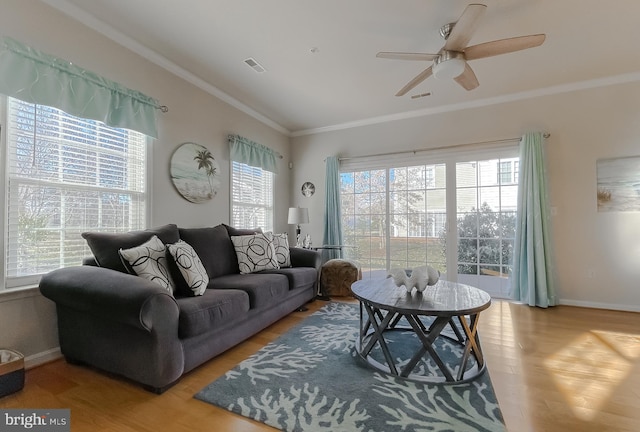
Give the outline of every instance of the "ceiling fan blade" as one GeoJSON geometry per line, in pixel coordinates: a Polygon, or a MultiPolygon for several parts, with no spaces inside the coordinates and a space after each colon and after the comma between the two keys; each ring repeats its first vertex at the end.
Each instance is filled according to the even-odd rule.
{"type": "Polygon", "coordinates": [[[479,83],[476,76],[474,72],[468,64],[465,65],[465,69],[462,74],[454,78],[455,81],[464,88],[469,91],[474,89],[478,87],[479,83]]]}
{"type": "Polygon", "coordinates": [[[435,59],[438,55],[437,54],[419,53],[393,52],[380,52],[375,56],[378,58],[390,59],[395,60],[401,60],[424,61],[431,61],[435,59]]]}
{"type": "Polygon", "coordinates": [[[488,42],[472,46],[465,49],[464,52],[466,60],[472,60],[484,58],[513,52],[539,46],[544,42],[546,37],[545,34],[537,34],[535,35],[523,36],[510,38],[488,42]]]}
{"type": "Polygon", "coordinates": [[[432,75],[432,66],[430,66],[423,71],[414,78],[401,89],[395,96],[402,96],[404,95],[415,87],[422,82],[432,75]]]}
{"type": "Polygon", "coordinates": [[[486,10],[486,5],[480,4],[469,4],[453,27],[448,37],[444,46],[444,50],[455,51],[463,51],[469,42],[486,10]]]}

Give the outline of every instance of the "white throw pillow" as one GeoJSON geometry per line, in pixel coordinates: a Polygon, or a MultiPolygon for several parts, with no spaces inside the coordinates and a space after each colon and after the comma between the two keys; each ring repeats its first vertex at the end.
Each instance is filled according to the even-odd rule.
{"type": "Polygon", "coordinates": [[[253,235],[235,236],[231,236],[237,256],[240,272],[240,274],[246,274],[268,269],[275,269],[279,268],[272,240],[266,235],[262,233],[253,235]]]}
{"type": "Polygon", "coordinates": [[[280,268],[291,267],[290,252],[287,233],[274,233],[268,232],[264,234],[268,235],[267,236],[271,235],[272,240],[276,256],[277,261],[280,268]]]}
{"type": "Polygon", "coordinates": [[[209,282],[209,277],[199,257],[192,246],[180,239],[177,243],[167,245],[169,251],[186,282],[189,288],[196,296],[203,295],[209,282]]]}
{"type": "Polygon", "coordinates": [[[173,295],[174,286],[170,277],[166,257],[166,248],[164,243],[155,235],[146,242],[136,247],[127,249],[119,249],[120,256],[136,275],[151,281],[160,285],[173,295]]]}

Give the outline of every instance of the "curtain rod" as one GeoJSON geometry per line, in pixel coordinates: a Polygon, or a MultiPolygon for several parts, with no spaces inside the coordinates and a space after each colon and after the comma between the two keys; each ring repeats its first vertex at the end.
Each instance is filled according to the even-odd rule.
{"type": "MultiPolygon", "coordinates": [[[[485,144],[503,143],[515,141],[520,141],[522,137],[518,137],[514,138],[511,138],[478,142],[459,144],[448,146],[443,146],[432,148],[422,149],[418,149],[394,152],[381,153],[370,155],[347,157],[342,157],[337,159],[340,161],[355,159],[366,157],[376,157],[389,156],[408,153],[416,153],[420,152],[441,150],[461,148],[471,146],[475,146],[485,144]]],[[[550,138],[550,133],[543,133],[544,138],[550,138]]]]}

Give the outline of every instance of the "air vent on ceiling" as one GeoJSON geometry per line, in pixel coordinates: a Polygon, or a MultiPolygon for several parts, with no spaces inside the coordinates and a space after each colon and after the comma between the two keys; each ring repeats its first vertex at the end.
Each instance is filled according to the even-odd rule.
{"type": "Polygon", "coordinates": [[[413,95],[412,94],[411,99],[416,99],[429,96],[432,94],[429,92],[420,94],[413,95]]]}
{"type": "Polygon", "coordinates": [[[244,62],[254,70],[259,73],[263,73],[266,69],[261,65],[254,59],[250,57],[250,58],[245,59],[244,62]]]}

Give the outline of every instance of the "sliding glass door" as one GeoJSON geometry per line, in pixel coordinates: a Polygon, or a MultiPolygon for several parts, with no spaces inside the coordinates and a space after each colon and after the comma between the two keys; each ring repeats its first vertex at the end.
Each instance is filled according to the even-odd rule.
{"type": "Polygon", "coordinates": [[[444,231],[446,220],[446,169],[445,164],[402,167],[341,173],[341,199],[344,243],[352,247],[346,249],[346,255],[358,260],[362,266],[364,273],[370,277],[385,276],[389,268],[411,268],[427,264],[431,265],[444,273],[446,269],[444,231]]]}
{"type": "Polygon", "coordinates": [[[388,194],[388,170],[367,170],[347,173],[341,173],[341,201],[343,234],[344,244],[350,246],[344,250],[344,254],[359,261],[365,273],[370,277],[376,275],[384,277],[388,264],[388,236],[387,232],[388,194]]]}
{"type": "Polygon", "coordinates": [[[372,169],[344,170],[341,175],[342,222],[346,256],[360,262],[364,277],[385,277],[389,268],[411,268],[427,264],[439,270],[443,278],[480,287],[495,296],[505,296],[508,292],[508,279],[511,269],[517,198],[518,158],[514,157],[515,149],[500,152],[500,157],[474,157],[472,161],[469,155],[455,155],[437,163],[409,164],[372,169]]]}
{"type": "Polygon", "coordinates": [[[506,296],[508,292],[508,278],[511,272],[511,267],[517,209],[517,198],[518,158],[508,158],[456,163],[456,213],[457,235],[457,281],[481,288],[497,296],[506,296]]]}

